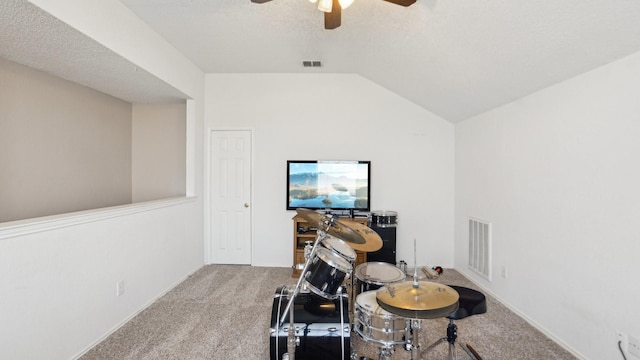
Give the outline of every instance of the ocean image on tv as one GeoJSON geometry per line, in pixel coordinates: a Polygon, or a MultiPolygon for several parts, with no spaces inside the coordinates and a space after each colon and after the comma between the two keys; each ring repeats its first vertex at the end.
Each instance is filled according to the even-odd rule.
{"type": "Polygon", "coordinates": [[[348,209],[353,208],[360,209],[368,207],[368,183],[367,179],[368,173],[366,165],[360,165],[356,163],[299,163],[290,165],[289,184],[289,206],[293,208],[321,208],[348,209]]]}

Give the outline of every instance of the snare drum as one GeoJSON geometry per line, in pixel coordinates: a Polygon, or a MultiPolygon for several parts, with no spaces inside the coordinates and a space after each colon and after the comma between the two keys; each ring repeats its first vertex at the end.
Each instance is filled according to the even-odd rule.
{"type": "Polygon", "coordinates": [[[410,324],[407,323],[407,319],[393,314],[385,310],[378,305],[376,298],[376,291],[369,291],[359,294],[356,298],[355,331],[366,341],[373,341],[387,346],[404,343],[404,336],[410,324]]]}
{"type": "Polygon", "coordinates": [[[309,289],[318,295],[328,299],[334,299],[338,298],[337,291],[348,274],[351,274],[352,265],[347,261],[337,254],[325,248],[319,247],[313,255],[312,253],[312,259],[308,266],[308,270],[304,275],[304,279],[309,289]]]}
{"type": "Polygon", "coordinates": [[[387,284],[406,280],[405,279],[405,273],[397,267],[385,262],[368,262],[357,265],[355,272],[356,283],[355,294],[359,294],[367,291],[379,289],[381,287],[387,284]]]}
{"type": "Polygon", "coordinates": [[[321,245],[326,248],[332,251],[352,264],[356,261],[356,253],[347,243],[340,239],[327,234],[326,237],[321,241],[321,245]]]}
{"type": "Polygon", "coordinates": [[[396,227],[398,219],[397,218],[397,212],[395,211],[377,210],[379,211],[371,211],[371,227],[396,227]]]}

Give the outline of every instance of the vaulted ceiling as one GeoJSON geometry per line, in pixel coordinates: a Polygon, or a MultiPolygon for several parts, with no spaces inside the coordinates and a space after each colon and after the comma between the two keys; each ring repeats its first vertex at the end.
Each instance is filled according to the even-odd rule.
{"type": "MultiPolygon", "coordinates": [[[[358,73],[451,122],[458,122],[633,53],[640,50],[640,1],[634,0],[481,0],[420,0],[406,8],[380,0],[356,0],[352,6],[342,11],[342,26],[333,30],[324,30],[323,15],[308,0],[274,0],[260,5],[247,0],[119,0],[206,73],[358,73]],[[309,68],[301,66],[303,60],[320,60],[323,66],[309,68]]],[[[158,93],[157,98],[177,96],[167,89],[167,94],[158,93]]],[[[5,11],[0,11],[0,24],[9,18],[5,11]]],[[[5,27],[0,27],[1,32],[16,31],[5,27]]]]}
{"type": "Polygon", "coordinates": [[[357,0],[342,12],[342,26],[334,30],[323,30],[323,13],[307,0],[274,0],[260,5],[245,0],[120,0],[207,73],[302,73],[306,72],[357,73],[377,83],[452,122],[460,121],[640,50],[640,0],[420,0],[406,8],[380,0],[357,0]],[[322,68],[303,68],[301,60],[321,60],[322,68]]]}

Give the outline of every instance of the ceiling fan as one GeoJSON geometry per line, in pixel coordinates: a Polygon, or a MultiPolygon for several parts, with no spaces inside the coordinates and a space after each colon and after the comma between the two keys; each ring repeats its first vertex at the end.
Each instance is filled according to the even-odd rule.
{"type": "MultiPolygon", "coordinates": [[[[352,3],[354,0],[309,0],[314,3],[319,1],[318,9],[324,12],[324,17],[325,29],[335,29],[341,25],[341,11],[352,3]]],[[[416,0],[383,0],[391,3],[407,7],[416,2],[416,0]]],[[[251,2],[261,4],[272,0],[251,0],[251,2]]]]}

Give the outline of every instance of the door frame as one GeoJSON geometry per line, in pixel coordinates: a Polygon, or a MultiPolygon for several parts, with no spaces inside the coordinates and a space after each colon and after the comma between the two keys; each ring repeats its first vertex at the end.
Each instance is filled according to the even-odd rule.
{"type": "Polygon", "coordinates": [[[211,155],[212,151],[211,146],[212,136],[214,132],[221,131],[248,131],[250,135],[250,143],[251,147],[250,156],[250,194],[249,207],[251,222],[249,231],[250,235],[250,266],[253,266],[254,262],[255,237],[254,230],[254,213],[253,209],[254,187],[253,177],[254,171],[254,133],[254,129],[250,128],[208,128],[206,132],[206,151],[204,169],[205,169],[203,189],[204,189],[204,207],[203,211],[204,215],[204,263],[208,265],[213,264],[213,252],[212,254],[213,241],[211,231],[211,206],[211,173],[213,169],[211,167],[211,155]]]}

